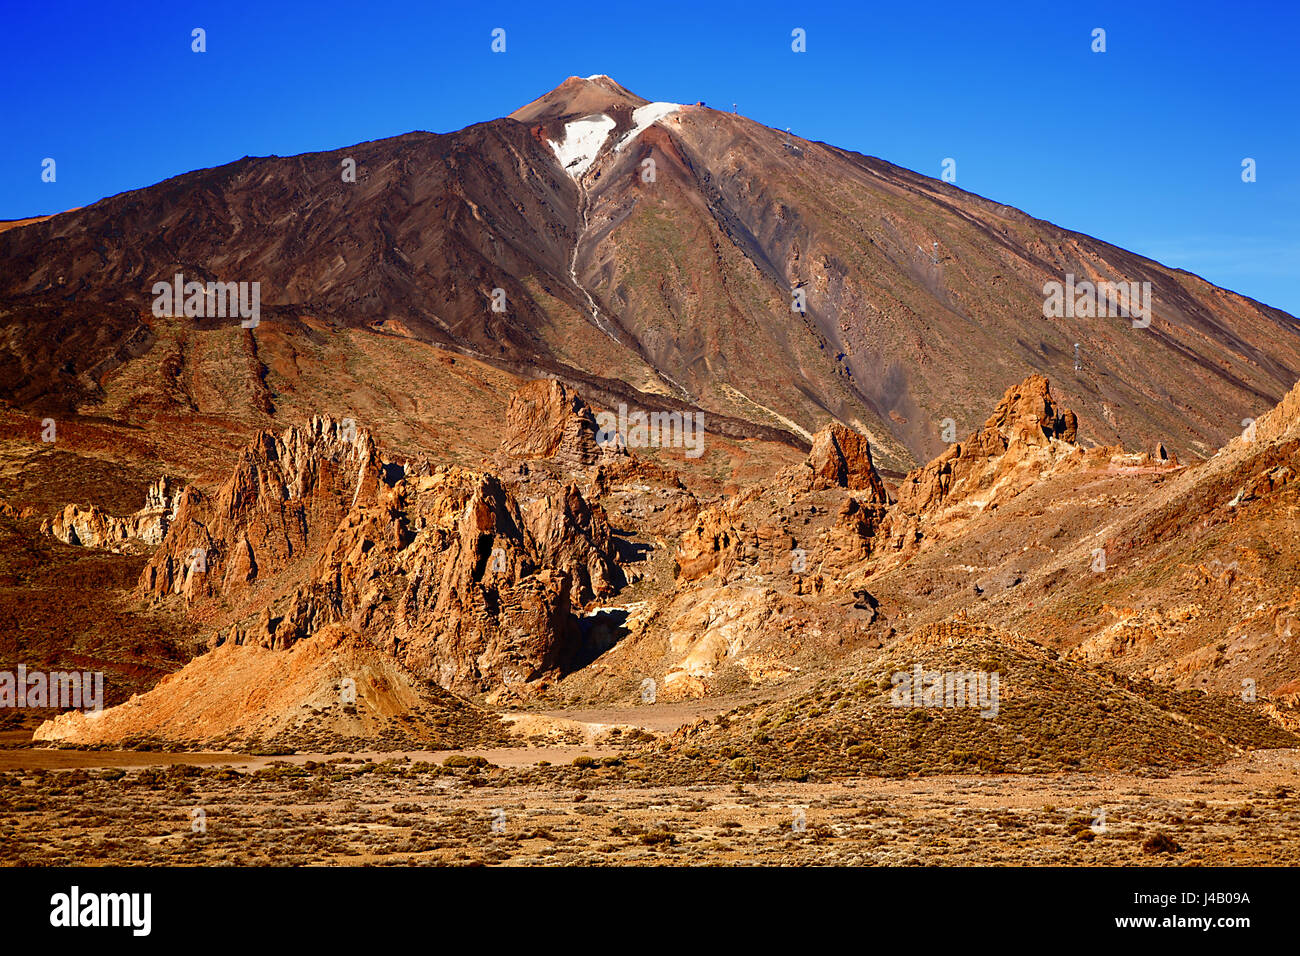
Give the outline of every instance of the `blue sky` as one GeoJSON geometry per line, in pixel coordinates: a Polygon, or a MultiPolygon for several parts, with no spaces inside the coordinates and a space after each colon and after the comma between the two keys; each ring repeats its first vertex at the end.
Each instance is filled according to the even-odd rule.
{"type": "Polygon", "coordinates": [[[1300,316],[1300,5],[1293,3],[894,3],[794,4],[755,0],[743,3],[333,3],[21,3],[7,0],[0,37],[4,143],[0,153],[0,219],[55,212],[246,155],[290,155],[423,129],[445,132],[508,113],[572,75],[606,73],[643,97],[738,109],[761,122],[939,176],[944,157],[956,159],[958,186],[1203,276],[1214,282],[1300,316]],[[208,52],[191,53],[191,29],[206,29],[208,52]],[[507,30],[504,55],[489,50],[494,27],[507,30]],[[806,30],[807,53],[791,52],[791,30],[806,30]],[[57,182],[41,182],[43,158],[57,160],[57,182]],[[1093,28],[1106,29],[1106,53],[1091,52],[1093,28]],[[1257,182],[1242,183],[1241,162],[1256,160],[1257,182]]]}

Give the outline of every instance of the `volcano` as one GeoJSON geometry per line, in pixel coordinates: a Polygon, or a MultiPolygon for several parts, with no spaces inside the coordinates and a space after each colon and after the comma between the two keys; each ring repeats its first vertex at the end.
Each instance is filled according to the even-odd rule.
{"type": "MultiPolygon", "coordinates": [[[[444,367],[393,370],[410,352],[394,340],[423,343],[512,375],[558,377],[596,404],[703,411],[719,434],[802,450],[823,424],[836,419],[869,436],[883,472],[898,477],[980,423],[1010,382],[1041,373],[1080,418],[1082,443],[1168,448],[1186,459],[1206,457],[1284,395],[1300,372],[1300,323],[1292,316],[1135,254],[872,157],[773,130],[735,113],[644,99],[602,75],[573,78],[507,116],[443,135],[417,132],[322,153],[239,159],[0,232],[0,397],[13,408],[40,415],[97,414],[136,424],[167,414],[215,416],[237,444],[263,428],[339,408],[341,396],[390,380],[429,395],[445,390],[444,367]],[[199,281],[260,283],[263,322],[253,330],[224,318],[153,316],[151,288],[179,273],[199,281]],[[1045,318],[1046,286],[1071,282],[1138,284],[1151,295],[1148,324],[1068,310],[1045,318]],[[341,365],[340,395],[304,372],[313,362],[341,365]]],[[[372,424],[378,436],[453,445],[449,435],[430,435],[429,413],[410,404],[372,424]]]]}
{"type": "MultiPolygon", "coordinates": [[[[0,231],[0,433],[4,438],[2,532],[14,542],[0,581],[18,631],[4,655],[103,667],[112,704],[199,655],[205,687],[228,690],[206,655],[230,645],[283,653],[329,630],[320,654],[391,660],[413,681],[492,701],[560,693],[565,700],[606,701],[649,673],[669,697],[709,696],[724,682],[758,686],[879,647],[923,625],[969,619],[1120,670],[1228,693],[1247,676],[1267,692],[1292,680],[1291,589],[1292,431],[1300,333],[1296,318],[1141,257],[884,162],[704,107],[646,99],[602,75],[570,79],[507,116],[444,135],[418,132],[323,153],[243,159],[0,231]],[[1206,545],[1198,533],[1222,540],[1218,560],[1252,566],[1278,613],[1240,640],[1241,608],[1200,606],[1206,545]],[[62,598],[62,567],[107,583],[62,598]],[[100,642],[93,627],[110,613],[123,638],[100,642]],[[207,308],[218,291],[241,308],[207,308]],[[1265,530],[1275,550],[1251,558],[1265,530]]],[[[315,699],[324,669],[284,698],[315,699]]],[[[250,728],[289,728],[274,715],[247,715],[250,728]]]]}

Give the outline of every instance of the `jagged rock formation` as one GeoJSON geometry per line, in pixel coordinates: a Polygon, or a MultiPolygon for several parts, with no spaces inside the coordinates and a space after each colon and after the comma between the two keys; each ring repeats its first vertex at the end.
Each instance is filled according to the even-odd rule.
{"type": "Polygon", "coordinates": [[[172,480],[164,475],[147,490],[145,503],[140,510],[124,518],[105,514],[95,503],[85,507],[71,502],[62,512],[42,522],[41,532],[69,544],[110,550],[116,552],[141,552],[162,542],[176,513],[181,493],[172,480]]]}
{"type": "Polygon", "coordinates": [[[328,621],[344,620],[416,671],[460,692],[487,691],[503,684],[531,682],[560,667],[577,642],[573,610],[611,591],[617,572],[610,553],[608,525],[600,508],[589,506],[575,487],[521,505],[494,476],[440,467],[431,477],[399,478],[373,505],[355,508],[339,526],[313,567],[310,584],[294,593],[285,606],[266,612],[256,627],[237,626],[230,635],[233,640],[284,647],[328,621]]]}
{"type": "MultiPolygon", "coordinates": [[[[295,668],[308,646],[354,659],[354,639],[402,672],[459,693],[520,702],[583,686],[612,694],[626,674],[654,675],[663,700],[708,696],[786,679],[831,660],[891,646],[922,624],[912,614],[951,578],[967,606],[1001,619],[990,598],[1033,593],[1036,617],[1057,622],[1074,608],[1068,599],[1106,579],[1089,570],[1088,550],[1105,542],[1118,569],[1127,551],[1171,536],[1164,526],[1119,532],[1137,541],[1092,542],[1094,523],[1071,525],[1053,514],[1050,546],[1025,550],[1023,534],[1006,544],[1015,568],[971,539],[994,539],[1015,510],[1030,526],[1068,490],[1110,480],[1139,489],[1220,475],[1186,510],[1188,519],[1223,512],[1224,521],[1265,504],[1280,516],[1293,496],[1296,446],[1289,422],[1261,419],[1278,437],[1234,444],[1227,453],[1192,470],[1155,456],[1078,445],[1077,419],[1052,397],[1046,381],[1033,377],[1009,389],[982,429],[903,481],[892,506],[866,438],[835,422],[815,434],[807,459],[726,498],[695,497],[678,475],[633,454],[589,460],[594,441],[590,410],[557,382],[531,382],[518,391],[501,458],[518,466],[499,475],[416,457],[390,462],[367,433],[328,419],[253,440],[217,491],[180,494],[171,528],[140,579],[139,595],[184,611],[213,648],[200,683],[172,686],[139,725],[163,737],[184,733],[177,687],[202,688],[204,722],[229,709],[231,733],[308,733],[273,707],[252,713],[249,679],[281,660],[295,668]],[[632,534],[655,559],[625,575],[615,538],[632,534]],[[897,538],[909,526],[917,532],[906,547],[897,538]],[[196,547],[205,557],[203,571],[191,566],[196,547]]],[[[1215,643],[1189,641],[1225,588],[1244,594],[1248,563],[1239,572],[1203,581],[1204,597],[1172,606],[1102,604],[1113,616],[1078,640],[1070,658],[1181,683],[1286,644],[1298,604],[1276,592],[1250,633],[1215,643]]],[[[99,739],[92,725],[71,717],[51,732],[69,740],[99,739]]],[[[1259,673],[1262,693],[1284,683],[1281,667],[1259,673]]],[[[138,722],[124,709],[114,720],[118,738],[138,722]]],[[[367,732],[388,733],[382,720],[366,724],[367,732]]]]}
{"type": "Polygon", "coordinates": [[[490,689],[505,681],[528,682],[560,667],[575,646],[574,611],[611,592],[621,579],[603,509],[588,502],[574,484],[540,483],[521,501],[492,475],[416,461],[399,464],[382,460],[368,432],[318,417],[306,428],[261,434],[242,455],[238,467],[211,499],[190,488],[182,495],[172,529],[140,577],[139,595],[156,599],[182,593],[193,614],[218,626],[210,644],[249,644],[284,650],[331,624],[346,623],[419,674],[464,693],[490,689]]]}
{"type": "Polygon", "coordinates": [[[578,470],[602,461],[608,461],[625,452],[614,443],[597,444],[598,427],[591,409],[581,398],[556,379],[540,379],[521,385],[512,395],[507,414],[506,433],[501,449],[510,457],[523,460],[551,460],[564,471],[578,470]]]}
{"type": "Polygon", "coordinates": [[[964,442],[955,443],[930,463],[907,474],[898,487],[897,503],[890,513],[888,536],[893,549],[913,550],[929,526],[940,520],[958,521],[958,508],[967,514],[977,513],[1014,494],[1039,477],[1041,472],[1065,456],[1083,452],[1076,443],[1078,424],[1075,413],[1063,408],[1052,398],[1047,380],[1037,374],[1008,389],[985,424],[964,442]]]}
{"type": "Polygon", "coordinates": [[[823,563],[830,569],[842,569],[865,561],[872,551],[876,534],[885,519],[886,511],[885,507],[872,499],[866,499],[850,496],[845,501],[838,512],[827,537],[823,563]]]}
{"type": "Polygon", "coordinates": [[[1035,374],[1008,389],[985,424],[963,442],[955,443],[931,462],[908,473],[897,487],[897,500],[879,534],[896,560],[911,560],[925,537],[948,539],[959,533],[975,516],[995,510],[1049,476],[1088,471],[1112,474],[1166,472],[1180,467],[1176,456],[1128,452],[1117,446],[1084,447],[1079,444],[1077,416],[1054,399],[1047,379],[1035,374]]]}
{"type": "Polygon", "coordinates": [[[210,498],[194,487],[187,487],[180,497],[170,531],[143,572],[137,589],[141,596],[156,597],[182,592],[189,601],[201,596],[225,595],[288,567],[320,545],[352,507],[372,501],[381,482],[381,462],[369,433],[348,423],[317,417],[305,428],[292,427],[278,435],[265,430],[244,450],[233,473],[210,498]]]}

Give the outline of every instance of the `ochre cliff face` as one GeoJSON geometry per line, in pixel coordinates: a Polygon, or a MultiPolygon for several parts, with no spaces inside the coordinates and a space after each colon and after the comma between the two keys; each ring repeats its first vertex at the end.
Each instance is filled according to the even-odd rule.
{"type": "Polygon", "coordinates": [[[556,379],[538,379],[524,384],[513,392],[507,411],[506,430],[501,449],[508,458],[521,461],[550,460],[562,471],[575,471],[598,462],[612,463],[624,450],[611,436],[602,443],[595,416],[586,402],[556,379]]]}

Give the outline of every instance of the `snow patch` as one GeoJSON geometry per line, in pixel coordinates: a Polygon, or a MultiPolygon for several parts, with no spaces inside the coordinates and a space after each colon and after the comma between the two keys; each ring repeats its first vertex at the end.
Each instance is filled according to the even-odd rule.
{"type": "Polygon", "coordinates": [[[591,165],[609,133],[616,126],[616,121],[605,114],[594,114],[566,124],[562,142],[548,141],[563,168],[575,179],[579,178],[591,165]]]}
{"type": "Polygon", "coordinates": [[[619,151],[643,131],[661,119],[680,110],[681,104],[663,102],[655,102],[636,108],[633,112],[633,127],[615,147],[615,152],[619,151]]]}

